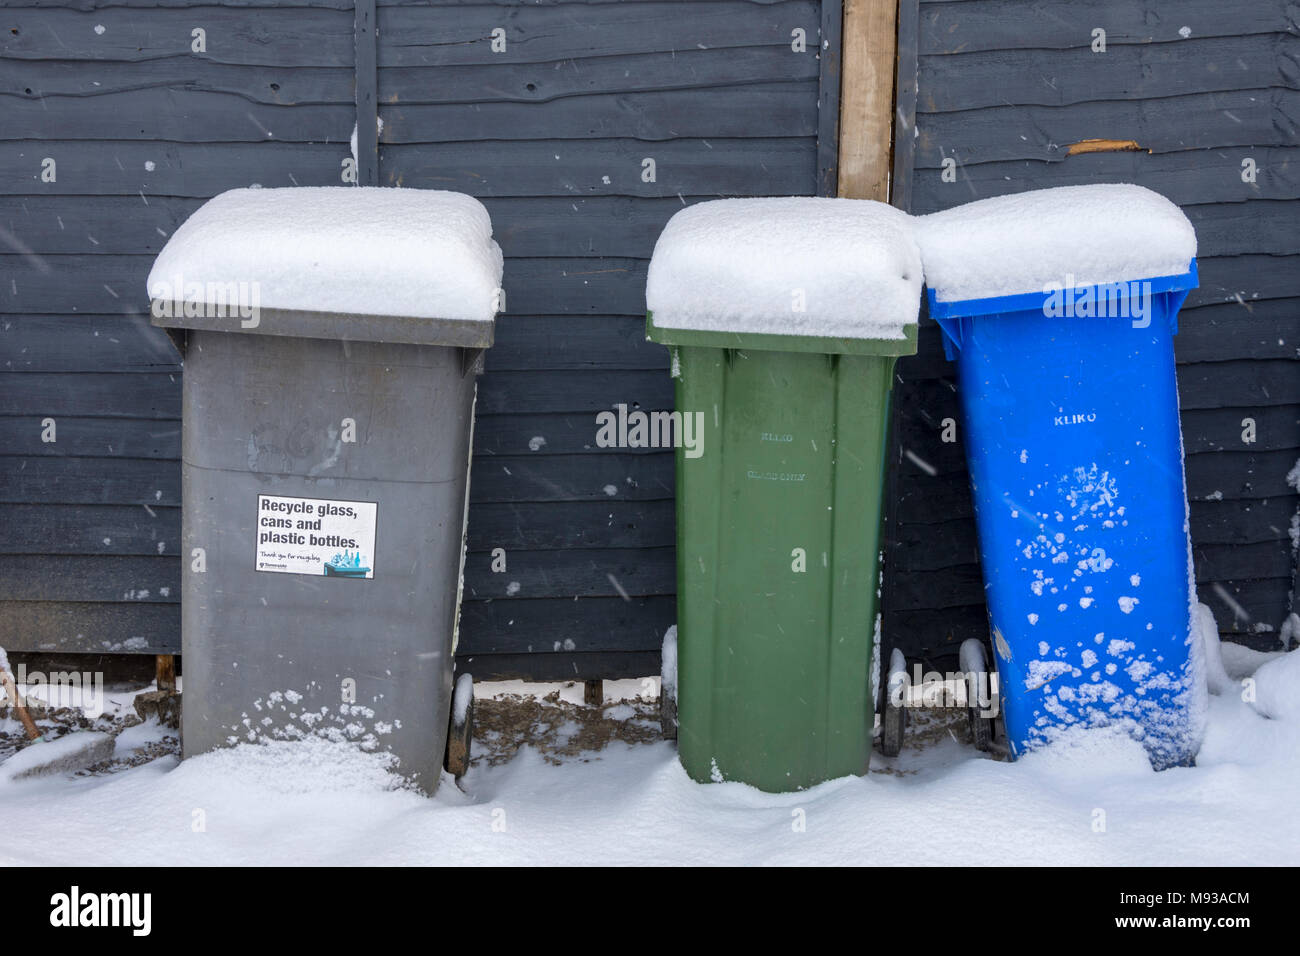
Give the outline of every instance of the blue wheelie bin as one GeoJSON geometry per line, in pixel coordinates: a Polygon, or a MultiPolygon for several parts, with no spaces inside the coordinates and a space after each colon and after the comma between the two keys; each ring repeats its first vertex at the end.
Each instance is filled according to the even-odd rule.
{"type": "MultiPolygon", "coordinates": [[[[1105,282],[1079,283],[1070,275],[1032,291],[964,299],[945,296],[944,276],[961,244],[951,241],[935,276],[926,260],[929,312],[942,328],[947,357],[955,362],[992,639],[1009,748],[1016,756],[1082,727],[1121,726],[1143,743],[1156,769],[1193,762],[1204,722],[1204,672],[1193,626],[1195,602],[1173,342],[1179,306],[1197,283],[1194,232],[1189,245],[1175,242],[1172,254],[1183,266],[1160,275],[1115,276],[1114,267],[1086,267],[1080,275],[1107,273],[1105,282]]],[[[1116,241],[1097,219],[1077,237],[1081,259],[1089,260],[1088,242],[1116,241]]],[[[946,228],[940,213],[921,233],[924,259],[927,233],[946,228]]],[[[1027,263],[1026,283],[1053,273],[1027,263]]],[[[1139,202],[1172,204],[1142,189],[1139,202]]],[[[1023,195],[1009,198],[1027,212],[1036,209],[1023,195]]],[[[1103,192],[1100,198],[1124,202],[1130,193],[1103,192]]],[[[1042,235],[1043,222],[1025,224],[1031,238],[1042,235]]],[[[1124,263],[1122,248],[1112,258],[1124,263]]]]}

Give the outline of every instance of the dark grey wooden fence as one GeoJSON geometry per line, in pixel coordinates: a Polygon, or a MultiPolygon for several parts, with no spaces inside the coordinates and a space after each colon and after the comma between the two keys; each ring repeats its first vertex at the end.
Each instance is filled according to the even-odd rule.
{"type": "Polygon", "coordinates": [[[651,410],[673,402],[665,349],[644,342],[644,278],[654,240],[673,211],[704,197],[834,192],[840,4],[837,0],[646,2],[384,2],[341,0],[67,0],[12,0],[0,13],[0,582],[0,642],[11,649],[158,653],[178,650],[180,364],[167,339],[147,323],[144,281],[153,255],[203,199],[237,186],[338,185],[358,115],[361,179],[384,185],[462,190],[484,199],[506,255],[507,304],[480,388],[461,651],[477,676],[601,678],[657,673],[661,635],[675,617],[672,453],[595,448],[595,413],[619,403],[651,410]],[[370,146],[365,119],[376,111],[384,126],[370,146]],[[506,573],[490,570],[494,548],[507,550],[506,573]],[[46,418],[55,419],[57,442],[41,440],[46,418]],[[796,29],[806,35],[806,53],[791,48],[796,29]]]}
{"type": "MultiPolygon", "coordinates": [[[[1198,229],[1201,286],[1185,303],[1176,342],[1195,568],[1200,597],[1214,609],[1220,628],[1239,640],[1270,648],[1293,605],[1296,565],[1295,529],[1300,498],[1286,476],[1300,456],[1300,171],[1296,126],[1300,111],[1296,8],[1285,0],[1227,4],[1211,0],[1120,2],[974,0],[903,3],[895,183],[898,204],[915,213],[932,212],[978,198],[1058,185],[1121,181],[1148,186],[1180,204],[1198,229]],[[1085,140],[1133,141],[1137,151],[1076,152],[1069,147],[1085,140]],[[1093,52],[1096,29],[1105,30],[1105,52],[1093,52]],[[955,181],[944,182],[944,160],[955,160],[955,181]],[[1255,441],[1243,441],[1247,418],[1254,421],[1255,441]]],[[[926,319],[918,356],[900,361],[897,519],[888,566],[885,628],[907,653],[936,660],[953,655],[961,640],[988,634],[977,548],[961,447],[941,441],[941,421],[958,417],[953,371],[943,358],[939,329],[926,319]],[[906,449],[937,470],[932,476],[903,453],[906,449]]]]}
{"type": "MultiPolygon", "coordinates": [[[[594,448],[594,413],[617,403],[656,409],[672,402],[664,351],[642,339],[646,259],[665,220],[685,203],[716,196],[833,193],[840,2],[383,2],[343,0],[8,0],[0,16],[0,643],[14,649],[159,653],[178,649],[179,361],[166,338],[148,325],[143,281],[154,253],[202,200],[234,186],[339,185],[353,124],[376,111],[384,126],[373,148],[359,135],[362,182],[468,191],[487,203],[507,257],[507,307],[480,391],[462,648],[477,675],[607,677],[657,672],[660,636],[674,617],[673,480],[670,453],[594,448]],[[506,548],[507,572],[491,573],[490,552],[506,548]],[[794,29],[806,31],[808,53],[790,49],[794,29]],[[643,160],[655,160],[655,182],[642,179],[643,160]]],[[[1298,500],[1284,476],[1300,454],[1300,271],[1297,267],[1296,20],[1288,3],[964,0],[934,4],[903,0],[895,187],[901,205],[923,213],[982,196],[1058,184],[1125,180],[1151,186],[1184,206],[1200,234],[1202,287],[1186,304],[1178,346],[1197,576],[1223,627],[1263,644],[1291,609],[1296,555],[1289,535],[1298,500]],[[1068,153],[1085,139],[1134,140],[1141,152],[1068,153]],[[1093,29],[1106,30],[1106,53],[1092,52],[1093,29]],[[1243,418],[1255,420],[1256,442],[1242,443],[1243,418]],[[956,161],[956,182],[942,182],[943,160],[956,161]]],[[[961,448],[939,441],[939,423],[957,408],[934,324],[925,323],[918,357],[900,362],[899,442],[938,470],[932,477],[901,456],[884,625],[910,653],[938,658],[986,626],[961,448]]]]}

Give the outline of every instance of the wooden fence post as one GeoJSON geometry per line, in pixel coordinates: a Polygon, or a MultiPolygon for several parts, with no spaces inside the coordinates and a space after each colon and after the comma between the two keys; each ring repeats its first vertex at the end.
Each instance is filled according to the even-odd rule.
{"type": "Polygon", "coordinates": [[[175,655],[167,654],[156,655],[156,682],[158,690],[164,692],[174,692],[176,688],[176,660],[175,655]]]}
{"type": "Polygon", "coordinates": [[[896,34],[898,18],[898,0],[844,0],[842,43],[838,181],[838,196],[889,202],[894,94],[896,71],[896,34]]]}

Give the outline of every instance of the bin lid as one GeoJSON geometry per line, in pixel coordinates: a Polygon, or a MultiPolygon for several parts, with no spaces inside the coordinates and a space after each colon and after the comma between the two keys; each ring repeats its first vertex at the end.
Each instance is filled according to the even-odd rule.
{"type": "Polygon", "coordinates": [[[648,338],[659,343],[829,353],[900,355],[914,353],[922,276],[920,258],[908,215],[883,203],[865,200],[801,197],[713,200],[688,207],[672,217],[656,244],[647,279],[648,338]]]}
{"type": "Polygon", "coordinates": [[[492,345],[495,315],[501,302],[502,254],[492,237],[491,219],[482,204],[468,195],[446,191],[368,187],[236,188],[203,204],[171,237],[156,260],[148,278],[153,323],[160,326],[303,337],[477,347],[492,345]]]}
{"type": "Polygon", "coordinates": [[[1152,190],[1129,184],[1097,184],[1046,189],[981,200],[916,219],[916,237],[921,250],[932,313],[937,317],[1034,309],[1053,292],[1148,280],[1163,280],[1164,289],[1187,289],[1197,285],[1193,263],[1197,249],[1195,230],[1178,206],[1152,190]]]}

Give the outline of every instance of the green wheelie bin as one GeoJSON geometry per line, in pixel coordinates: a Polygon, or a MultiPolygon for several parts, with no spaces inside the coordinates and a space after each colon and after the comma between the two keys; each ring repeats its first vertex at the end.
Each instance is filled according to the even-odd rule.
{"type": "Polygon", "coordinates": [[[677,733],[680,758],[689,775],[700,781],[738,780],[767,791],[794,791],[868,769],[873,726],[871,660],[876,627],[882,490],[890,395],[895,357],[914,353],[922,268],[906,216],[884,204],[855,200],[792,198],[711,201],[688,208],[671,219],[656,247],[647,282],[648,338],[670,347],[676,407],[682,422],[699,422],[692,447],[679,442],[676,451],[677,579],[677,733]]]}

